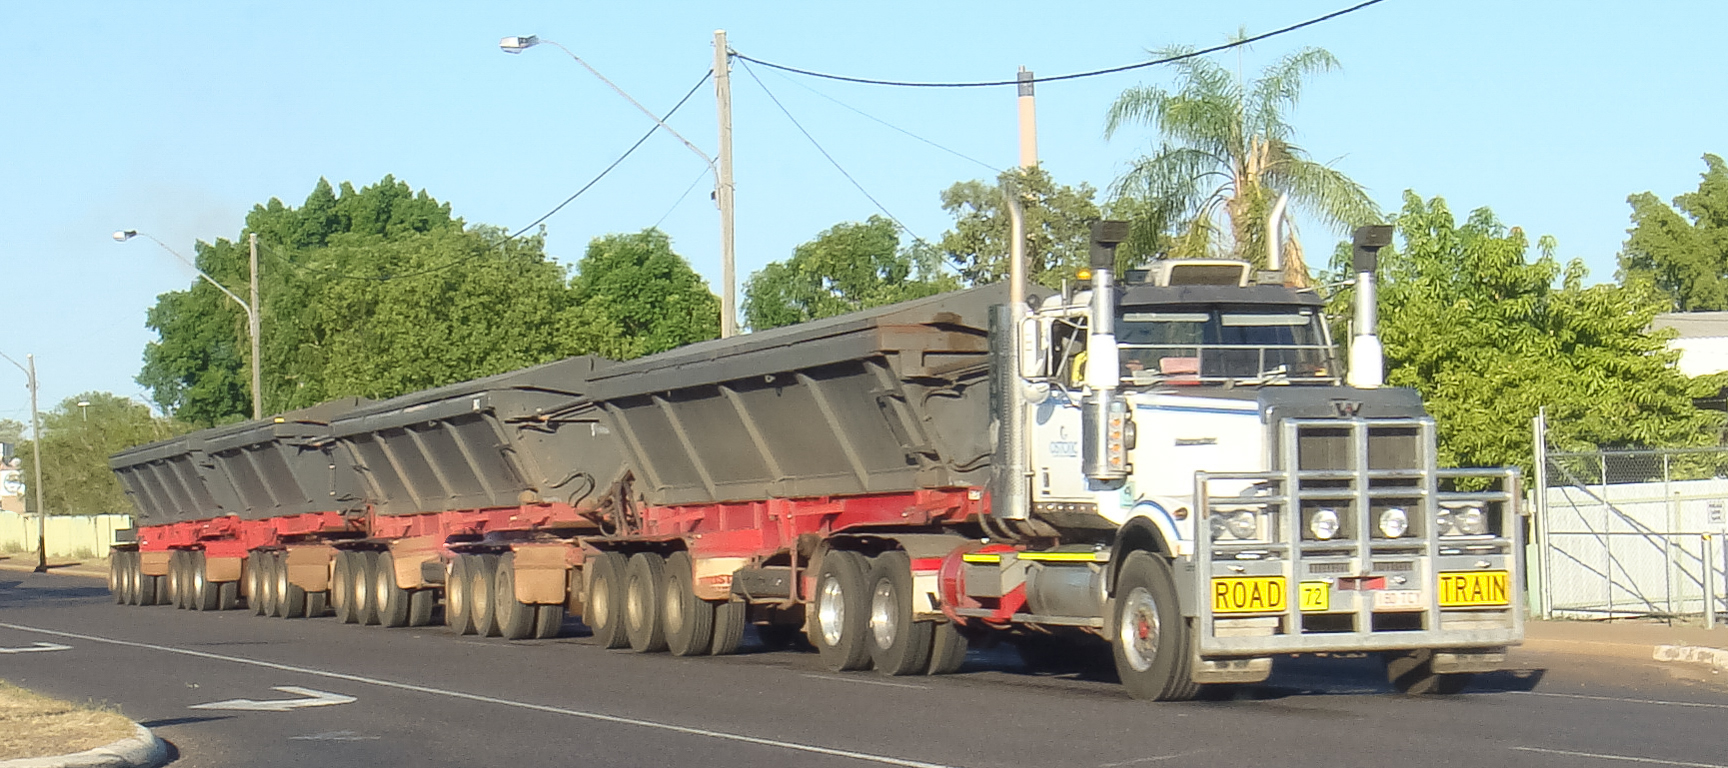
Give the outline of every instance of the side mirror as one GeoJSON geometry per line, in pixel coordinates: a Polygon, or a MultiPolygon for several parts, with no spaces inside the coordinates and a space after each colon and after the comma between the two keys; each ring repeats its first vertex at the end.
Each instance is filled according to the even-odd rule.
{"type": "Polygon", "coordinates": [[[1026,318],[1021,321],[1019,338],[1020,344],[1020,377],[1028,379],[1045,378],[1049,376],[1049,346],[1046,342],[1046,323],[1037,318],[1026,318]]]}

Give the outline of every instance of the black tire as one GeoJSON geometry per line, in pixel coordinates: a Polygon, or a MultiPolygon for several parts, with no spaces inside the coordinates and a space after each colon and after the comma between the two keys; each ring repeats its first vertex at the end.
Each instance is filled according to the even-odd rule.
{"type": "Polygon", "coordinates": [[[965,661],[969,645],[969,640],[956,623],[950,622],[937,623],[933,630],[932,651],[927,674],[932,675],[954,674],[960,670],[965,661]]]}
{"type": "Polygon", "coordinates": [[[121,577],[121,604],[135,606],[139,604],[140,582],[141,570],[140,565],[141,557],[138,552],[126,552],[121,577]]]}
{"type": "Polygon", "coordinates": [[[186,568],[186,553],[181,550],[175,550],[170,553],[167,576],[161,577],[166,585],[167,603],[178,609],[187,609],[189,605],[187,597],[187,582],[189,581],[186,568]]]}
{"type": "Polygon", "coordinates": [[[350,567],[353,583],[350,592],[352,605],[350,609],[355,615],[355,623],[370,626],[380,624],[379,607],[375,599],[374,582],[377,577],[379,552],[374,551],[358,551],[352,553],[350,567]]]}
{"type": "Polygon", "coordinates": [[[662,605],[666,578],[665,559],[656,553],[641,552],[631,556],[626,567],[624,617],[625,631],[631,649],[639,654],[665,651],[667,647],[662,605]]]}
{"type": "Polygon", "coordinates": [[[1189,625],[1181,613],[1170,565],[1165,559],[1148,552],[1141,551],[1130,554],[1119,573],[1111,606],[1116,630],[1112,645],[1118,676],[1134,698],[1146,700],[1177,701],[1193,699],[1201,687],[1191,680],[1193,650],[1189,625]]]}
{"type": "Polygon", "coordinates": [[[482,637],[498,637],[502,634],[498,621],[496,598],[496,586],[499,555],[486,553],[471,556],[469,576],[469,594],[473,609],[473,618],[476,634],[482,637]]]}
{"type": "Polygon", "coordinates": [[[745,629],[748,625],[748,604],[742,600],[734,599],[715,605],[713,637],[710,653],[716,656],[736,654],[741,646],[745,629]]]}
{"type": "Polygon", "coordinates": [[[430,588],[422,588],[410,592],[408,598],[408,621],[407,626],[412,627],[432,626],[437,602],[437,590],[430,588]]]}
{"type": "Polygon", "coordinates": [[[245,560],[244,565],[246,584],[246,600],[249,611],[254,615],[260,616],[265,615],[265,605],[263,581],[263,565],[264,553],[256,551],[249,551],[245,560]]]}
{"type": "Polygon", "coordinates": [[[661,602],[662,621],[668,650],[675,656],[709,655],[713,646],[715,605],[694,595],[693,562],[687,553],[680,551],[666,557],[661,602]]]}
{"type": "Polygon", "coordinates": [[[329,603],[330,591],[311,592],[307,593],[307,618],[317,618],[325,616],[330,612],[329,603]]]}
{"type": "Polygon", "coordinates": [[[191,575],[190,603],[192,608],[199,611],[214,611],[220,608],[220,593],[218,584],[208,581],[208,561],[205,551],[193,551],[188,553],[189,570],[191,575]]]}
{"type": "Polygon", "coordinates": [[[808,622],[810,640],[816,647],[825,667],[834,671],[864,670],[870,667],[870,600],[866,577],[866,561],[860,554],[841,550],[829,550],[822,558],[816,581],[816,593],[811,605],[813,614],[808,622]]]}
{"type": "Polygon", "coordinates": [[[125,605],[124,578],[125,551],[111,550],[108,560],[109,566],[107,584],[115,604],[125,605]]]}
{"type": "Polygon", "coordinates": [[[225,611],[235,610],[238,606],[239,598],[239,582],[234,580],[229,582],[222,582],[216,585],[217,599],[216,610],[225,611]]]}
{"type": "Polygon", "coordinates": [[[472,609],[472,604],[468,590],[470,556],[460,554],[455,556],[446,575],[445,592],[445,623],[455,635],[469,635],[475,632],[472,609]]]}
{"type": "Polygon", "coordinates": [[[1468,685],[1472,677],[1470,673],[1435,673],[1432,667],[1433,651],[1428,649],[1399,653],[1389,653],[1384,656],[1389,684],[1399,693],[1416,696],[1435,695],[1454,695],[1462,692],[1468,685]]]}
{"type": "Polygon", "coordinates": [[[387,551],[377,554],[374,574],[372,599],[377,611],[380,624],[388,629],[409,626],[410,596],[408,590],[402,589],[397,583],[393,554],[387,551]]]}
{"type": "Polygon", "coordinates": [[[274,551],[259,552],[260,576],[260,590],[262,597],[263,615],[267,617],[276,617],[280,608],[281,596],[278,589],[277,570],[282,566],[274,551]]]}
{"type": "Polygon", "coordinates": [[[537,605],[520,603],[516,597],[514,553],[506,553],[499,557],[495,578],[495,586],[493,604],[500,636],[508,640],[522,640],[533,637],[537,615],[537,605]]]}
{"type": "Polygon", "coordinates": [[[542,604],[536,606],[533,633],[534,639],[552,639],[560,636],[566,613],[565,604],[542,604]]]}
{"type": "Polygon", "coordinates": [[[352,553],[347,551],[337,551],[334,556],[332,571],[327,600],[339,623],[354,623],[357,617],[352,609],[352,586],[353,572],[352,553]]]}
{"type": "Polygon", "coordinates": [[[276,581],[274,592],[277,598],[276,615],[282,618],[294,619],[308,617],[308,605],[307,594],[303,587],[295,584],[290,580],[287,551],[283,551],[273,558],[274,562],[273,571],[276,581]]]}
{"type": "Polygon", "coordinates": [[[878,555],[874,560],[867,581],[869,592],[869,655],[877,671],[890,676],[924,674],[928,668],[935,624],[929,621],[914,621],[913,602],[913,581],[909,557],[902,551],[889,551],[878,555]]]}
{"type": "Polygon", "coordinates": [[[629,641],[625,631],[626,577],[629,561],[624,555],[614,552],[602,552],[589,559],[585,566],[587,570],[587,586],[583,609],[582,621],[591,630],[593,639],[604,648],[613,649],[628,647],[629,641]]]}

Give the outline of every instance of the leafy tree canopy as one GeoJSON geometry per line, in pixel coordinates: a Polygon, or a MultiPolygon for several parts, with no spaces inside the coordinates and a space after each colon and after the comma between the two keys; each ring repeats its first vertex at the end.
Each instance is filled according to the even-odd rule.
{"type": "Polygon", "coordinates": [[[719,301],[685,259],[672,250],[669,236],[652,228],[633,234],[611,234],[591,241],[569,286],[574,309],[561,320],[562,337],[572,341],[575,348],[621,361],[719,337],[719,301]]]}
{"type": "Polygon", "coordinates": [[[840,223],[797,247],[789,260],[770,263],[745,281],[744,315],[750,328],[763,330],[932,295],[960,287],[955,277],[940,273],[940,255],[929,244],[917,243],[902,248],[898,225],[882,216],[872,216],[864,223],[840,223]]]}
{"type": "Polygon", "coordinates": [[[1028,275],[1032,281],[1055,288],[1087,262],[1091,222],[1100,218],[1100,211],[1093,199],[1097,191],[1085,182],[1076,187],[1056,184],[1049,173],[1040,167],[1028,170],[1016,169],[1005,172],[993,183],[977,180],[957,183],[940,193],[943,208],[955,217],[955,227],[943,235],[939,247],[966,285],[980,285],[1007,279],[1010,232],[1010,219],[1001,186],[1010,184],[1021,196],[1027,236],[1028,275]]]}
{"type": "MultiPolygon", "coordinates": [[[[108,465],[108,456],[126,448],[171,437],[191,429],[183,423],[153,416],[145,405],[107,392],[88,392],[66,399],[42,415],[42,445],[44,502],[50,514],[94,514],[131,513],[132,506],[108,465]],[[90,404],[82,408],[77,404],[82,401],[90,404]]],[[[26,499],[34,507],[34,452],[19,450],[23,463],[21,474],[27,486],[26,499]]]]}
{"type": "Polygon", "coordinates": [[[1728,167],[1720,156],[1707,154],[1703,157],[1706,167],[1697,191],[1678,195],[1670,208],[1649,191],[1629,196],[1633,224],[1619,258],[1622,281],[1652,285],[1679,311],[1728,310],[1728,167]]]}
{"type": "MultiPolygon", "coordinates": [[[[1677,353],[1666,350],[1664,337],[1647,331],[1662,302],[1649,291],[1617,285],[1582,286],[1586,271],[1576,259],[1562,268],[1554,257],[1555,241],[1548,236],[1538,240],[1539,257],[1530,260],[1528,238],[1518,227],[1508,228],[1484,207],[1459,224],[1440,197],[1427,200],[1407,191],[1403,210],[1393,220],[1402,244],[1381,251],[1380,334],[1386,349],[1389,385],[1416,387],[1439,424],[1441,462],[1455,466],[1529,465],[1532,454],[1531,421],[1539,407],[1548,407],[1549,443],[1557,450],[1695,445],[1712,441],[1721,415],[1693,408],[1693,386],[1673,365],[1677,353]]],[[[1348,315],[1350,289],[1333,296],[1334,312],[1348,315]]],[[[1348,245],[1334,258],[1334,270],[1348,270],[1348,245]]]]}

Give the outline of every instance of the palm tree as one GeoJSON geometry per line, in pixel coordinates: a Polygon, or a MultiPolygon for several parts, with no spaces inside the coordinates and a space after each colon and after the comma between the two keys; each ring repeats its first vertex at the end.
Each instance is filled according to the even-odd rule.
{"type": "MultiPolygon", "coordinates": [[[[1293,131],[1285,116],[1299,101],[1304,76],[1338,69],[1338,61],[1322,48],[1304,48],[1267,67],[1246,88],[1237,75],[1211,60],[1198,57],[1175,62],[1180,88],[1172,93],[1151,85],[1126,89],[1108,110],[1107,138],[1128,124],[1146,124],[1156,129],[1162,138],[1156,153],[1138,158],[1111,190],[1118,198],[1160,201],[1181,214],[1169,255],[1187,257],[1224,253],[1264,263],[1266,219],[1278,194],[1288,194],[1291,203],[1338,230],[1376,221],[1381,215],[1362,187],[1337,170],[1309,158],[1305,150],[1291,142],[1293,131]]],[[[1310,283],[1293,227],[1281,245],[1287,282],[1302,287],[1310,283]]],[[[1162,58],[1191,52],[1186,47],[1157,51],[1162,58]]]]}

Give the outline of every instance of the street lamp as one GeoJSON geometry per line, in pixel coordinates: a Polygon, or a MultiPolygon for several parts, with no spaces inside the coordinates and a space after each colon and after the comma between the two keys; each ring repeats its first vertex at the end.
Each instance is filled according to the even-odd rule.
{"type": "Polygon", "coordinates": [[[115,241],[124,242],[139,236],[149,239],[193,269],[200,276],[235,302],[246,312],[251,346],[252,363],[251,367],[253,416],[255,420],[262,419],[261,369],[260,346],[261,323],[258,311],[258,267],[257,234],[250,235],[250,303],[241,298],[196,266],[196,264],[151,235],[134,230],[115,231],[112,236],[115,241]]]}
{"type": "Polygon", "coordinates": [[[91,402],[82,400],[77,403],[77,405],[81,410],[82,420],[87,423],[88,420],[87,409],[91,402]]]}
{"type": "Polygon", "coordinates": [[[715,73],[720,123],[720,157],[717,162],[580,57],[561,44],[532,35],[503,37],[499,47],[506,53],[519,54],[529,48],[543,44],[554,46],[565,53],[701,158],[715,175],[715,200],[720,210],[722,265],[721,337],[726,338],[736,334],[736,307],[734,283],[733,191],[731,149],[730,91],[727,64],[729,60],[723,32],[716,32],[716,62],[715,73]]]}
{"type": "Polygon", "coordinates": [[[40,446],[42,439],[38,407],[38,384],[35,370],[33,354],[27,355],[28,367],[1,352],[0,356],[20,369],[27,377],[27,384],[31,397],[31,411],[33,456],[36,503],[38,518],[38,563],[34,571],[38,573],[44,573],[48,571],[47,565],[45,539],[46,519],[47,512],[44,503],[44,493],[42,481],[42,463],[40,446]]]}

